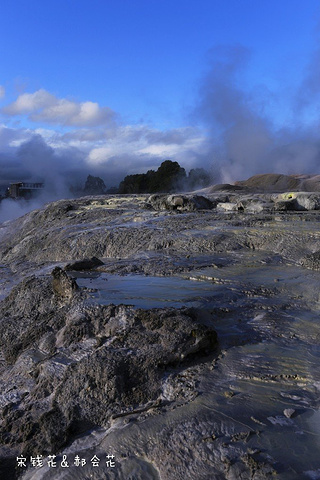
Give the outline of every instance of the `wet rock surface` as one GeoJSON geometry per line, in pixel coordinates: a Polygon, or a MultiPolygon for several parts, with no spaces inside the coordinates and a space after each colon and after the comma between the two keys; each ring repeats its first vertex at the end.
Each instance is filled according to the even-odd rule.
{"type": "Polygon", "coordinates": [[[205,195],[102,196],[58,201],[0,227],[0,279],[3,299],[0,303],[0,407],[1,475],[5,478],[43,479],[94,478],[157,480],[190,479],[252,479],[273,478],[288,479],[315,478],[319,470],[319,360],[320,356],[319,295],[319,195],[313,192],[250,193],[241,187],[216,189],[205,195]],[[43,466],[30,465],[30,458],[42,454],[43,466]],[[28,467],[17,467],[16,456],[27,457],[28,467]],[[48,455],[56,455],[57,467],[48,464],[48,455]],[[86,465],[76,466],[75,457],[86,459],[86,465]],[[115,466],[109,466],[107,455],[114,455],[115,466]],[[94,467],[91,460],[96,454],[101,465],[94,467]],[[60,465],[69,460],[68,469],[60,465]]]}
{"type": "Polygon", "coordinates": [[[123,413],[159,400],[161,396],[161,379],[167,367],[180,366],[181,362],[194,356],[212,353],[217,348],[217,336],[213,327],[204,324],[202,316],[194,309],[172,309],[134,310],[128,306],[87,306],[82,293],[63,295],[55,287],[56,267],[54,280],[30,278],[18,285],[3,303],[1,313],[3,320],[0,325],[1,345],[6,363],[12,366],[11,374],[16,370],[23,384],[23,377],[27,378],[23,394],[17,392],[15,377],[2,391],[2,395],[15,389],[19,407],[16,402],[7,404],[3,411],[3,421],[0,435],[3,443],[9,446],[13,445],[30,454],[34,451],[45,453],[59,450],[71,438],[92,426],[107,425],[113,415],[123,413]]]}

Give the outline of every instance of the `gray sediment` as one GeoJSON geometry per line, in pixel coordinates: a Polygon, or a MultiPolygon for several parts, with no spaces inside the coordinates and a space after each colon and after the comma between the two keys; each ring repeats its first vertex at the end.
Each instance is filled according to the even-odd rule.
{"type": "Polygon", "coordinates": [[[319,384],[320,331],[319,322],[320,194],[315,192],[252,193],[234,188],[196,194],[86,197],[74,200],[60,200],[3,225],[0,232],[0,276],[2,300],[0,304],[0,404],[1,414],[0,437],[1,472],[4,478],[43,479],[96,478],[153,480],[194,479],[285,479],[318,478],[320,470],[319,453],[319,384]],[[43,467],[30,465],[30,456],[42,455],[43,467]],[[18,467],[16,458],[27,457],[28,467],[18,467]],[[47,462],[49,455],[56,455],[57,466],[53,468],[47,462]],[[75,466],[76,455],[87,460],[84,466],[75,466]],[[114,455],[115,466],[106,463],[106,455],[114,455]],[[101,461],[95,468],[90,461],[95,454],[101,461]],[[69,468],[60,467],[63,457],[69,461],[69,468]]]}

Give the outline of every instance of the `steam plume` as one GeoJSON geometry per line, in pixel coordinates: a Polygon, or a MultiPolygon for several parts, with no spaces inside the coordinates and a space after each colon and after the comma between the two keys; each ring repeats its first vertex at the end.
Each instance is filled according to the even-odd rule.
{"type": "MultiPolygon", "coordinates": [[[[214,48],[210,53],[210,68],[202,80],[199,92],[199,103],[195,110],[196,117],[206,126],[209,133],[207,141],[207,156],[220,172],[220,182],[231,182],[260,173],[283,173],[287,174],[302,173],[315,173],[319,167],[320,153],[320,143],[315,134],[315,126],[319,121],[319,117],[314,119],[313,125],[301,127],[298,122],[291,122],[290,127],[277,129],[266,113],[271,96],[266,92],[263,106],[260,99],[256,98],[255,94],[241,87],[240,76],[242,71],[248,64],[250,57],[249,51],[243,47],[227,47],[214,48]]],[[[305,78],[291,102],[291,111],[295,112],[297,105],[297,94],[301,98],[300,109],[308,107],[315,98],[319,97],[320,89],[315,86],[314,77],[319,68],[319,61],[316,69],[312,69],[313,61],[305,78]]]]}

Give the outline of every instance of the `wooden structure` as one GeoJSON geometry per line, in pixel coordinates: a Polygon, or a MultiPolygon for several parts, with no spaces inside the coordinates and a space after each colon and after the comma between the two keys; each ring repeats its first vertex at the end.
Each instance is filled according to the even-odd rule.
{"type": "Polygon", "coordinates": [[[32,198],[36,196],[43,190],[44,186],[44,184],[39,182],[35,183],[18,182],[16,183],[11,183],[9,189],[9,197],[16,199],[19,198],[25,198],[27,199],[32,198]]]}

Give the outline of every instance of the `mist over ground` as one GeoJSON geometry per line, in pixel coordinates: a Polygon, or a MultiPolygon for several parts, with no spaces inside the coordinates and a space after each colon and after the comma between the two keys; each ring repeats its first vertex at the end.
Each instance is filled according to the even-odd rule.
{"type": "Polygon", "coordinates": [[[213,183],[232,183],[260,173],[317,173],[320,159],[320,144],[318,129],[320,117],[318,109],[320,90],[317,80],[320,61],[320,51],[315,52],[300,84],[291,89],[291,95],[284,98],[267,89],[263,84],[249,88],[244,80],[247,67],[250,62],[251,52],[243,46],[214,47],[208,54],[208,67],[199,80],[198,94],[195,105],[189,107],[186,120],[187,126],[163,131],[144,124],[127,125],[115,112],[92,102],[77,102],[56,97],[43,89],[35,92],[20,94],[15,101],[2,107],[1,114],[10,122],[23,114],[31,122],[45,122],[54,125],[53,129],[38,128],[8,127],[3,124],[0,128],[0,186],[19,181],[45,181],[45,191],[39,198],[31,202],[3,201],[0,205],[0,221],[12,218],[52,200],[71,196],[70,187],[83,185],[88,173],[101,177],[108,188],[118,185],[126,175],[145,172],[151,169],[156,170],[165,159],[176,161],[188,171],[192,168],[203,167],[211,174],[213,183]],[[287,122],[276,124],[271,113],[286,104],[287,122]],[[62,123],[64,128],[55,128],[62,123]]]}

